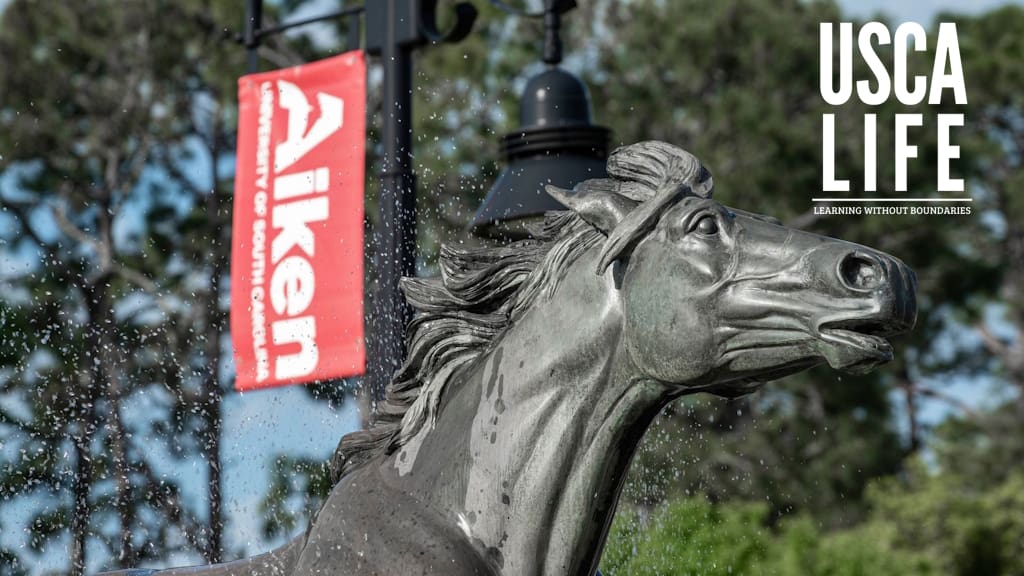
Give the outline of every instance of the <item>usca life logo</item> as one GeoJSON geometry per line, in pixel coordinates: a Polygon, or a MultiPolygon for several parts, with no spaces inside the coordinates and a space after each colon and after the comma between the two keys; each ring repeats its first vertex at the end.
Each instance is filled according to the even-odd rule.
{"type": "MultiPolygon", "coordinates": [[[[941,23],[935,41],[934,60],[930,76],[908,74],[909,51],[924,52],[928,49],[928,35],[920,24],[908,22],[899,25],[893,33],[881,22],[870,22],[861,27],[857,36],[857,48],[872,77],[855,80],[853,76],[854,42],[853,23],[843,22],[838,25],[838,51],[834,50],[834,23],[820,24],[820,92],[825,102],[832,106],[841,106],[855,97],[868,106],[877,106],[894,97],[903,105],[914,106],[924,103],[935,106],[950,96],[957,106],[966,106],[967,98],[956,27],[954,23],[941,23]],[[878,55],[875,48],[892,44],[891,71],[878,55]],[[838,54],[838,75],[834,62],[838,54]]],[[[898,193],[909,193],[907,179],[908,163],[919,158],[918,146],[912,143],[914,132],[922,130],[924,120],[922,112],[893,114],[891,119],[894,141],[893,150],[879,150],[876,144],[879,123],[885,120],[874,113],[864,114],[863,195],[813,198],[814,202],[832,202],[846,204],[838,206],[815,206],[816,214],[969,214],[971,198],[964,196],[964,180],[950,177],[950,166],[960,155],[960,147],[952,143],[956,128],[964,125],[964,113],[937,113],[934,124],[937,131],[936,185],[937,197],[920,193],[902,194],[903,198],[877,197],[879,187],[877,168],[880,156],[884,162],[888,153],[893,158],[895,178],[891,189],[898,193]]],[[[824,193],[849,193],[851,188],[848,176],[836,174],[836,134],[835,113],[825,113],[822,119],[823,152],[822,189],[824,193]]]]}

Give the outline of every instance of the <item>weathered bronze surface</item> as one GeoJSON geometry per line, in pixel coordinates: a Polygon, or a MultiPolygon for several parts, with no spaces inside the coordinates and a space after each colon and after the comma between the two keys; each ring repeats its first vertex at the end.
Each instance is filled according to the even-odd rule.
{"type": "Polygon", "coordinates": [[[343,437],[331,467],[337,484],[305,533],[275,552],[225,565],[158,571],[158,575],[412,575],[594,575],[631,456],[652,419],[669,401],[698,391],[731,397],[748,393],[764,383],[824,362],[839,370],[865,372],[893,358],[885,337],[911,329],[917,316],[914,272],[893,257],[859,245],[787,228],[771,218],[724,207],[711,199],[712,177],[697,159],[674,145],[644,142],[616,150],[607,161],[610,178],[583,182],[573,192],[548,188],[571,211],[551,213],[531,241],[473,251],[443,250],[440,278],[406,279],[403,289],[419,314],[408,328],[409,359],[393,380],[372,428],[343,437]]]}

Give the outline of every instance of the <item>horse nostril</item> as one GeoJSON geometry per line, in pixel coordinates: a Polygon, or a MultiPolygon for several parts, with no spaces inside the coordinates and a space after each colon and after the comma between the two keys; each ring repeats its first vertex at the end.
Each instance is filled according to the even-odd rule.
{"type": "Polygon", "coordinates": [[[839,265],[839,275],[843,283],[849,288],[859,290],[865,290],[872,289],[880,285],[884,281],[881,265],[874,259],[860,253],[851,253],[843,257],[839,265]]]}

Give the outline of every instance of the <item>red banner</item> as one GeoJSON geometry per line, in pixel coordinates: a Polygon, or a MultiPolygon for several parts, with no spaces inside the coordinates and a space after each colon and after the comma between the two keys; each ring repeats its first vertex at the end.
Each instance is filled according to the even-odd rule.
{"type": "Polygon", "coordinates": [[[231,326],[237,374],[235,389],[248,390],[362,374],[365,363],[363,327],[363,224],[366,76],[363,52],[356,51],[309,64],[240,78],[239,83],[239,121],[234,205],[231,283],[231,326]]]}

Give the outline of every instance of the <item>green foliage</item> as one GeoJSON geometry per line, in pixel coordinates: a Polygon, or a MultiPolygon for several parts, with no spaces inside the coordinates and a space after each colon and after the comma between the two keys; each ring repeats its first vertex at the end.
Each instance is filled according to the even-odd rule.
{"type": "Polygon", "coordinates": [[[815,522],[808,517],[792,518],[773,528],[768,525],[768,507],[763,504],[739,502],[712,504],[703,499],[691,498],[674,501],[654,516],[643,529],[634,513],[621,513],[613,526],[602,562],[602,571],[610,576],[623,575],[693,576],[702,575],[827,576],[896,576],[936,574],[925,559],[910,551],[896,549],[893,545],[893,527],[868,525],[836,533],[823,533],[815,522]]]}
{"type": "Polygon", "coordinates": [[[762,525],[766,515],[767,506],[755,504],[735,504],[727,506],[716,506],[697,498],[675,501],[651,521],[650,527],[642,531],[637,529],[639,522],[636,518],[620,519],[612,530],[603,559],[602,571],[610,576],[620,575],[709,576],[753,573],[767,557],[771,538],[768,529],[762,525]]]}
{"type": "Polygon", "coordinates": [[[894,527],[896,544],[906,549],[919,551],[936,562],[942,573],[966,576],[978,574],[1005,575],[1024,575],[1024,563],[1021,556],[1024,530],[1024,474],[1018,469],[997,485],[989,487],[975,483],[973,478],[954,472],[938,474],[929,473],[921,462],[911,462],[904,477],[881,479],[871,489],[871,500],[874,506],[873,522],[884,523],[894,527]]]}
{"type": "Polygon", "coordinates": [[[814,522],[807,518],[798,518],[786,522],[782,525],[776,546],[772,548],[773,560],[763,573],[784,576],[881,576],[890,575],[921,576],[938,575],[928,559],[910,550],[896,549],[893,545],[893,527],[885,525],[864,524],[852,529],[830,534],[823,534],[815,526],[814,522]]]}
{"type": "MultiPolygon", "coordinates": [[[[34,566],[54,543],[71,542],[64,557],[72,574],[99,563],[85,555],[93,550],[124,565],[162,558],[176,552],[219,559],[219,518],[202,528],[202,513],[182,500],[175,482],[160,475],[153,453],[201,454],[218,469],[221,334],[226,314],[217,301],[217,286],[226,271],[230,216],[225,207],[223,152],[231,146],[221,99],[233,97],[232,79],[242,54],[223,56],[224,28],[215,21],[231,12],[200,1],[135,3],[37,3],[19,0],[6,5],[0,17],[0,151],[0,260],[20,264],[5,268],[0,279],[0,312],[6,352],[0,355],[0,383],[5,401],[0,410],[0,447],[20,456],[0,466],[1,504],[6,507],[33,498],[43,503],[24,518],[26,544],[11,552],[23,565],[34,566]],[[128,408],[145,394],[149,411],[128,408]],[[202,224],[197,226],[187,216],[202,211],[202,224]]],[[[211,501],[218,499],[215,481],[211,481],[211,501]]]]}
{"type": "Polygon", "coordinates": [[[934,430],[932,442],[936,463],[941,470],[971,479],[971,484],[978,490],[989,489],[1002,483],[1008,474],[1015,470],[1019,470],[1024,462],[1024,420],[1019,402],[1007,402],[992,409],[975,414],[969,417],[950,418],[943,422],[934,430]]]}
{"type": "Polygon", "coordinates": [[[602,571],[607,574],[709,575],[836,576],[1019,576],[1024,575],[1024,473],[1019,468],[992,486],[981,485],[955,471],[943,473],[930,471],[920,460],[911,459],[904,474],[875,480],[866,491],[870,512],[864,521],[852,527],[831,530],[807,514],[786,517],[772,526],[766,504],[737,501],[713,504],[702,498],[686,498],[673,501],[654,514],[642,516],[632,509],[620,511],[613,524],[602,560],[602,571]]]}
{"type": "Polygon", "coordinates": [[[994,537],[998,540],[999,555],[1003,561],[1005,574],[1016,576],[1024,575],[1024,473],[1017,471],[1001,485],[984,496],[985,508],[990,511],[989,522],[993,529],[994,537]]]}
{"type": "Polygon", "coordinates": [[[808,517],[792,518],[773,528],[768,525],[768,507],[763,504],[736,502],[714,504],[698,498],[676,500],[657,513],[643,529],[636,517],[627,511],[615,519],[602,560],[601,571],[609,575],[705,576],[710,575],[816,576],[926,576],[938,574],[920,553],[894,547],[895,526],[868,524],[836,533],[823,533],[817,524],[808,517]]]}
{"type": "Polygon", "coordinates": [[[861,496],[869,479],[896,472],[904,452],[893,425],[885,387],[874,378],[835,377],[824,370],[812,371],[811,381],[800,377],[789,382],[769,385],[769,389],[750,398],[731,401],[689,397],[668,408],[658,419],[642,445],[627,484],[627,498],[650,505],[666,498],[703,493],[716,500],[735,498],[755,499],[769,504],[773,517],[798,511],[811,511],[829,525],[847,525],[860,519],[864,513],[861,496]]]}
{"type": "Polygon", "coordinates": [[[260,503],[259,512],[262,519],[262,531],[267,538],[271,538],[292,535],[302,527],[302,520],[309,518],[320,506],[332,487],[328,463],[322,459],[296,458],[280,456],[275,460],[267,493],[260,503]]]}

